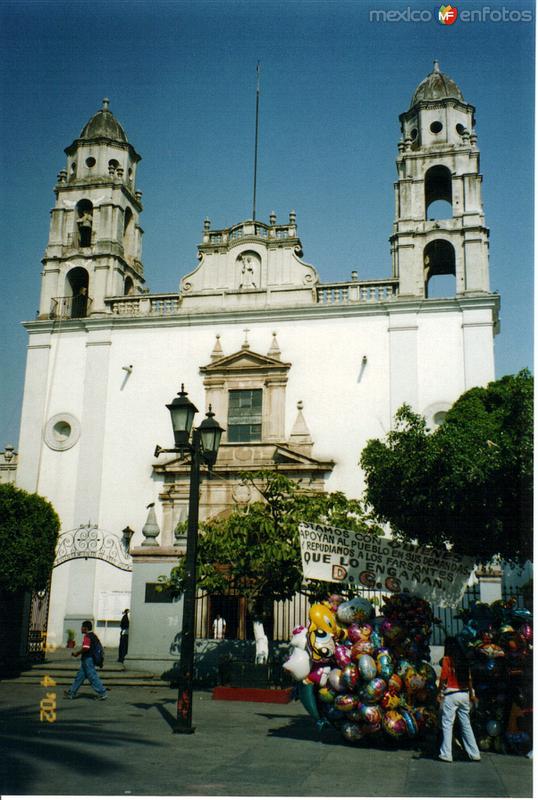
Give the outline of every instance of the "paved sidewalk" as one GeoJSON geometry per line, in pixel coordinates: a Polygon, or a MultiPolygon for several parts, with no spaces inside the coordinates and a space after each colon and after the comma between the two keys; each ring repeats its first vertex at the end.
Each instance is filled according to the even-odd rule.
{"type": "Polygon", "coordinates": [[[175,717],[176,692],[169,688],[115,687],[106,702],[97,702],[90,687],[83,686],[75,701],[64,700],[61,688],[57,693],[57,719],[54,723],[39,722],[40,700],[56,688],[42,688],[37,680],[35,686],[0,684],[0,794],[47,795],[248,795],[392,797],[531,797],[532,762],[528,759],[484,753],[482,763],[455,762],[448,765],[420,755],[418,748],[380,749],[347,745],[333,728],[319,733],[299,702],[285,705],[214,701],[209,692],[195,692],[193,709],[196,732],[190,736],[173,734],[170,727],[175,717]]]}

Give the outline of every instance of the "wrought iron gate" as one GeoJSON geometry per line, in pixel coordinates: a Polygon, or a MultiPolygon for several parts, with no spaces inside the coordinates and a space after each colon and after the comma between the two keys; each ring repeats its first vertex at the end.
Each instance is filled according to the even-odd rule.
{"type": "Polygon", "coordinates": [[[50,593],[50,579],[45,590],[33,593],[31,599],[31,605],[29,619],[27,642],[27,657],[34,662],[44,662],[47,647],[51,647],[47,643],[47,629],[50,593]]]}

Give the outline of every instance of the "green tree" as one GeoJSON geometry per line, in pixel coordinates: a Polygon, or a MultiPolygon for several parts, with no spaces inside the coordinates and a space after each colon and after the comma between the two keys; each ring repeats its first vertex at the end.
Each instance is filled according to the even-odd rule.
{"type": "Polygon", "coordinates": [[[473,388],[461,396],[448,412],[444,421],[433,433],[428,430],[424,419],[405,405],[397,411],[394,428],[383,441],[370,439],[361,455],[361,463],[366,475],[365,499],[378,521],[389,522],[395,535],[424,544],[439,546],[450,544],[460,553],[476,556],[484,563],[497,556],[512,562],[522,563],[532,556],[532,482],[533,378],[527,369],[515,375],[507,376],[484,387],[473,388]]]}
{"type": "MultiPolygon", "coordinates": [[[[232,582],[239,586],[254,619],[264,621],[270,612],[274,601],[291,599],[298,592],[303,592],[312,597],[326,596],[328,587],[320,582],[311,582],[305,586],[302,573],[298,526],[300,522],[316,522],[359,531],[378,532],[378,528],[370,524],[359,501],[347,499],[343,493],[314,493],[306,491],[297,483],[278,472],[260,471],[241,476],[244,482],[251,485],[263,497],[242,510],[233,511],[228,518],[209,521],[201,526],[198,550],[197,587],[205,592],[215,594],[224,593],[232,582]]],[[[183,592],[185,578],[183,557],[164,585],[178,594],[183,592]]],[[[330,583],[330,592],[340,587],[330,583]]]]}
{"type": "Polygon", "coordinates": [[[10,484],[0,484],[0,551],[2,555],[0,562],[0,589],[12,593],[23,591],[39,591],[46,588],[53,565],[56,543],[60,527],[60,521],[53,507],[47,500],[36,494],[31,494],[10,484]]]}

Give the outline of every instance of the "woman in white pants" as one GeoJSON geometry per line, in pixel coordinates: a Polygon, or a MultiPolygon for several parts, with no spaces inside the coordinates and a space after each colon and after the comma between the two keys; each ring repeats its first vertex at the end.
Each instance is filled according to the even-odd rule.
{"type": "Polygon", "coordinates": [[[443,659],[439,687],[440,699],[442,703],[441,720],[443,739],[438,759],[445,762],[452,762],[452,738],[454,722],[457,715],[460,726],[462,743],[468,756],[471,761],[481,761],[480,754],[470,722],[470,703],[476,701],[469,667],[455,637],[447,637],[445,643],[445,655],[443,659]]]}

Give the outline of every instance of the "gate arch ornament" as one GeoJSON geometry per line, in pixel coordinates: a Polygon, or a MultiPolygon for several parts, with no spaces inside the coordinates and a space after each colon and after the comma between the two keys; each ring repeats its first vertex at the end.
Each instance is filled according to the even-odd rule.
{"type": "Polygon", "coordinates": [[[116,534],[99,529],[98,526],[90,523],[81,525],[77,528],[60,534],[57,544],[53,568],[68,561],[81,558],[86,559],[90,558],[102,560],[123,571],[132,571],[132,560],[129,554],[123,538],[116,534]]]}

